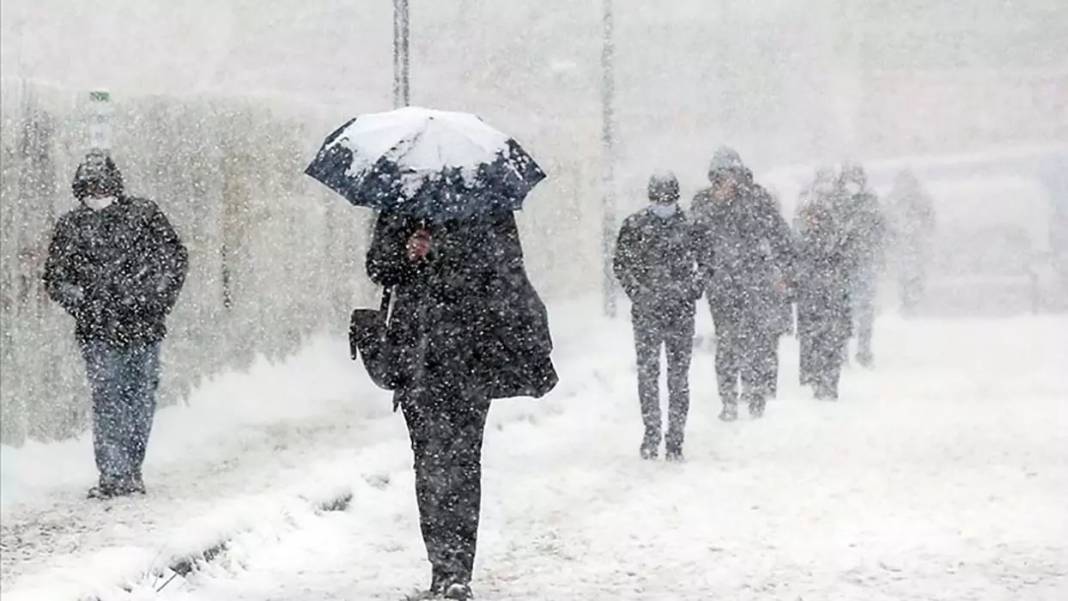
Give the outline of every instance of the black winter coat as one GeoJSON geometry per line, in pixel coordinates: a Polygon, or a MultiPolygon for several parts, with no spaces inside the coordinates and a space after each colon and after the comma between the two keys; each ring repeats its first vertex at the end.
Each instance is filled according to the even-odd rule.
{"type": "Polygon", "coordinates": [[[522,250],[514,217],[510,212],[428,225],[432,237],[430,257],[416,264],[407,258],[406,246],[409,239],[422,225],[413,217],[383,213],[379,216],[365,266],[373,282],[394,289],[395,300],[387,332],[401,382],[399,390],[423,383],[429,388],[453,388],[471,391],[478,397],[493,399],[524,396],[542,397],[559,381],[551,360],[552,343],[546,309],[525,273],[522,250]]]}
{"type": "Polygon", "coordinates": [[[174,306],[185,279],[188,259],[186,250],[166,217],[154,202],[144,199],[121,197],[107,208],[97,211],[83,206],[62,216],[56,224],[44,273],[44,282],[49,295],[74,317],[78,341],[100,341],[120,346],[159,342],[166,336],[165,318],[174,306]]]}
{"type": "Polygon", "coordinates": [[[817,226],[803,227],[800,237],[798,268],[798,329],[801,336],[822,332],[841,343],[851,336],[852,325],[850,296],[852,264],[848,235],[831,221],[817,226]]]}
{"type": "Polygon", "coordinates": [[[790,229],[770,195],[757,184],[751,182],[741,186],[735,198],[728,202],[717,201],[710,188],[699,192],[693,202],[701,278],[706,288],[715,321],[733,323],[748,330],[777,332],[782,329],[781,316],[785,301],[781,287],[790,283],[795,253],[790,229]]]}
{"type": "Polygon", "coordinates": [[[635,314],[657,313],[666,314],[693,314],[695,302],[702,292],[697,275],[696,251],[694,243],[694,228],[681,208],[668,218],[661,218],[647,208],[625,219],[618,236],[613,263],[614,273],[631,302],[635,314]]]}

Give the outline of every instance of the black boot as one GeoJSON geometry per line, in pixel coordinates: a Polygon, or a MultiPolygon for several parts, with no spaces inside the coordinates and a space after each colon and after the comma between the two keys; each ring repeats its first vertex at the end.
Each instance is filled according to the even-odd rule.
{"type": "Polygon", "coordinates": [[[665,454],[665,460],[669,462],[678,463],[683,462],[684,458],[681,447],[667,447],[665,454]]]}
{"type": "Polygon", "coordinates": [[[446,588],[443,595],[444,599],[452,601],[470,601],[473,597],[469,584],[456,582],[449,585],[446,588]]]}
{"type": "Polygon", "coordinates": [[[748,408],[750,416],[754,418],[759,418],[763,417],[766,404],[766,398],[760,395],[752,395],[748,401],[748,408]]]}
{"type": "Polygon", "coordinates": [[[824,382],[819,382],[815,388],[815,399],[823,401],[838,401],[838,396],[836,387],[831,384],[824,382]]]}
{"type": "Polygon", "coordinates": [[[640,455],[643,460],[654,460],[658,458],[659,447],[660,443],[660,436],[657,432],[647,429],[640,447],[640,455]]]}
{"type": "Polygon", "coordinates": [[[125,484],[122,478],[101,475],[97,485],[89,489],[87,493],[87,498],[104,500],[128,495],[131,493],[129,485],[125,484]]]}
{"type": "Polygon", "coordinates": [[[124,482],[125,485],[131,494],[139,494],[144,495],[146,494],[146,490],[140,470],[138,470],[124,482]]]}
{"type": "Polygon", "coordinates": [[[684,437],[680,427],[677,426],[669,429],[665,439],[665,459],[670,462],[681,462],[683,458],[682,450],[684,437]]]}
{"type": "Polygon", "coordinates": [[[436,595],[440,596],[444,591],[446,584],[449,580],[446,572],[442,569],[437,567],[432,567],[432,577],[429,591],[432,595],[436,595]]]}
{"type": "Polygon", "coordinates": [[[658,445],[655,444],[651,445],[646,442],[643,442],[640,448],[640,457],[644,460],[656,460],[658,457],[658,445]]]}

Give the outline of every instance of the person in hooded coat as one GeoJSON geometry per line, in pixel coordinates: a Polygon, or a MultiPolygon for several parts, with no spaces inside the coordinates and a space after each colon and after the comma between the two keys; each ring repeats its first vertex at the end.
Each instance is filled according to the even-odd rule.
{"type": "Polygon", "coordinates": [[[550,358],[552,345],[546,309],[526,276],[518,231],[513,213],[505,212],[459,220],[432,222],[393,213],[380,213],[365,265],[372,281],[393,291],[395,299],[386,333],[396,379],[394,401],[404,415],[413,451],[417,501],[422,533],[431,567],[431,585],[426,594],[454,599],[469,599],[481,503],[481,455],[484,430],[491,400],[519,396],[542,397],[554,387],[558,379],[550,358]]]}
{"type": "Polygon", "coordinates": [[[872,347],[878,279],[884,262],[883,258],[886,234],[886,223],[877,196],[867,187],[867,177],[862,167],[856,164],[844,164],[841,173],[841,202],[838,209],[845,228],[849,230],[850,247],[849,251],[851,296],[855,326],[853,331],[857,338],[857,362],[864,367],[871,367],[875,361],[872,347]]]}
{"type": "Polygon", "coordinates": [[[615,274],[632,305],[632,316],[638,371],[638,390],[644,427],[640,456],[645,459],[656,459],[662,437],[662,422],[659,395],[659,381],[661,348],[666,352],[669,405],[668,427],[665,443],[665,457],[672,461],[681,460],[686,421],[690,402],[689,375],[695,329],[695,304],[702,292],[697,280],[697,269],[692,225],[679,205],[679,183],[674,174],[667,172],[651,176],[648,187],[648,196],[652,204],[627,218],[618,235],[613,264],[615,274]]]}
{"type": "Polygon", "coordinates": [[[125,195],[122,176],[111,157],[94,150],[77,169],[71,191],[82,206],[60,217],[55,227],[43,276],[47,293],[75,319],[77,340],[83,354],[92,395],[93,442],[100,483],[89,491],[89,497],[105,498],[145,492],[142,469],[155,409],[160,367],[160,346],[166,335],[165,319],[174,306],[185,279],[188,259],[186,250],[165,215],[153,201],[125,195]]]}
{"type": "Polygon", "coordinates": [[[767,399],[775,388],[773,381],[776,377],[776,342],[781,332],[780,317],[784,295],[790,285],[780,279],[792,273],[793,244],[789,228],[769,194],[757,184],[737,153],[729,148],[721,148],[715,154],[709,172],[712,186],[699,192],[693,202],[700,280],[705,285],[716,332],[716,370],[723,409],[719,417],[726,422],[736,420],[738,399],[747,403],[751,416],[762,417],[767,399]]]}
{"type": "MultiPolygon", "coordinates": [[[[842,202],[842,178],[834,167],[827,166],[817,169],[813,182],[801,193],[793,221],[795,236],[795,244],[800,247],[799,237],[806,228],[805,221],[811,207],[818,206],[832,212],[842,202]]],[[[813,363],[814,353],[807,351],[813,345],[810,336],[811,328],[804,327],[802,314],[798,310],[797,337],[801,351],[799,355],[799,381],[802,386],[813,385],[816,381],[813,363]]],[[[800,256],[796,271],[803,271],[803,266],[800,256]]],[[[795,288],[795,302],[798,295],[795,288]]]]}
{"type": "Polygon", "coordinates": [[[837,401],[839,380],[852,325],[850,294],[850,274],[851,270],[849,232],[830,206],[819,202],[806,204],[800,211],[799,250],[797,264],[797,285],[798,325],[804,383],[813,385],[816,399],[837,401]]]}

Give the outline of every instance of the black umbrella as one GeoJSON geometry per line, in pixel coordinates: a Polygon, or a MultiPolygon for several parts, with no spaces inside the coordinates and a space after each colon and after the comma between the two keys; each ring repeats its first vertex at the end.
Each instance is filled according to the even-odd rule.
{"type": "Polygon", "coordinates": [[[314,160],[304,172],[357,205],[383,211],[397,212],[438,221],[466,217],[501,210],[519,210],[528,192],[546,176],[540,167],[513,139],[491,127],[475,115],[409,107],[389,112],[363,115],[351,120],[328,137],[314,160]]]}

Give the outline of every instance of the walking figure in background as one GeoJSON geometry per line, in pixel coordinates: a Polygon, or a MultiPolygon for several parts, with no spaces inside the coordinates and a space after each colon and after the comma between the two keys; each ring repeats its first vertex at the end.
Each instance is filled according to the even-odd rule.
{"type": "Polygon", "coordinates": [[[803,383],[813,385],[816,398],[822,400],[837,400],[839,379],[852,326],[850,299],[850,265],[848,233],[830,205],[813,201],[805,205],[800,211],[799,252],[797,266],[798,304],[798,323],[803,383]]]}
{"type": "Polygon", "coordinates": [[[850,272],[850,292],[853,305],[854,330],[857,340],[857,362],[864,367],[872,367],[874,360],[872,346],[878,281],[884,264],[884,249],[886,233],[886,226],[878,198],[867,186],[867,177],[862,166],[855,164],[846,164],[842,166],[840,203],[836,209],[844,226],[848,231],[850,272]]]}
{"type": "Polygon", "coordinates": [[[915,314],[924,294],[931,244],[936,224],[932,198],[922,189],[919,181],[913,173],[906,170],[897,176],[888,199],[888,205],[892,219],[892,236],[900,286],[900,293],[903,313],[907,315],[915,314]]]}
{"type": "Polygon", "coordinates": [[[55,227],[43,278],[50,297],[75,318],[77,339],[81,349],[92,394],[93,436],[99,483],[88,492],[91,498],[107,498],[145,492],[142,469],[155,410],[160,367],[160,346],[166,335],[165,319],[174,306],[187,274],[187,251],[162,211],[150,200],[126,196],[120,171],[109,156],[94,150],[77,169],[71,189],[81,206],[61,217],[55,227]]]}
{"type": "Polygon", "coordinates": [[[746,402],[752,417],[762,417],[768,397],[774,390],[776,341],[776,314],[781,312],[782,292],[787,286],[779,278],[792,272],[793,248],[789,228],[768,193],[756,183],[736,151],[722,147],[715,154],[709,171],[710,187],[698,193],[693,203],[700,278],[705,284],[716,332],[716,368],[720,398],[724,406],[719,419],[730,421],[736,420],[738,399],[746,402]]]}
{"type": "Polygon", "coordinates": [[[677,177],[671,172],[651,176],[648,187],[648,196],[652,204],[627,218],[619,232],[614,259],[615,274],[632,304],[632,320],[637,358],[638,390],[645,433],[640,448],[641,458],[657,459],[662,436],[662,422],[659,395],[660,357],[662,347],[666,353],[668,394],[668,427],[665,443],[665,457],[671,461],[681,461],[685,427],[690,403],[689,372],[693,350],[696,299],[702,294],[696,271],[696,260],[691,223],[678,204],[680,194],[677,177]]]}
{"type": "MultiPolygon", "coordinates": [[[[835,197],[840,195],[840,179],[838,173],[834,167],[826,166],[818,169],[812,182],[808,188],[802,191],[793,221],[794,229],[799,237],[804,228],[804,220],[807,208],[812,205],[818,204],[829,207],[836,202],[835,197]]],[[[813,353],[803,351],[812,343],[807,339],[808,331],[802,327],[800,314],[798,314],[797,335],[799,345],[802,350],[799,356],[799,381],[802,386],[814,384],[814,370],[810,362],[813,353]]],[[[795,302],[799,302],[797,289],[795,292],[795,302]]]]}
{"type": "MultiPolygon", "coordinates": [[[[768,398],[773,399],[777,398],[778,385],[778,376],[780,369],[779,343],[782,336],[795,334],[794,312],[795,292],[792,282],[792,275],[784,272],[782,263],[775,260],[769,244],[765,242],[761,246],[766,264],[770,265],[772,279],[774,287],[773,305],[774,309],[769,324],[773,338],[772,345],[772,364],[771,371],[773,375],[769,381],[770,386],[768,398]]],[[[782,210],[781,204],[776,195],[772,194],[771,197],[777,212],[781,214],[782,210]]],[[[790,246],[796,246],[796,242],[791,238],[790,246]]],[[[787,233],[792,234],[788,228],[787,233]]]]}

